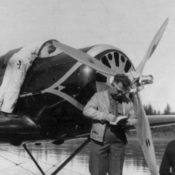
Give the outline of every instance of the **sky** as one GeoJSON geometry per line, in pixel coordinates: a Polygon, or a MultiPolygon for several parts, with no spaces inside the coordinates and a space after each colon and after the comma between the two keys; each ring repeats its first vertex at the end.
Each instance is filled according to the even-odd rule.
{"type": "Polygon", "coordinates": [[[35,42],[51,39],[56,39],[75,48],[80,48],[96,44],[109,44],[121,49],[130,59],[136,68],[142,58],[143,58],[150,43],[155,34],[166,18],[169,18],[169,22],[165,32],[157,48],[147,64],[143,73],[146,75],[151,74],[154,78],[154,84],[146,86],[144,90],[141,93],[143,104],[152,104],[155,109],[163,111],[168,103],[171,107],[172,111],[175,111],[175,9],[175,0],[100,0],[12,0],[0,0],[0,22],[1,26],[0,33],[0,55],[9,50],[35,42]]]}

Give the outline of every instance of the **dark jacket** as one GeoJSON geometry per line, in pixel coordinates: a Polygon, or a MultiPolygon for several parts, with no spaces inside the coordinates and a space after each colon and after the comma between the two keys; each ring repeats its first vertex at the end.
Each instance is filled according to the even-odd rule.
{"type": "Polygon", "coordinates": [[[170,142],[169,142],[164,153],[160,168],[160,175],[175,175],[175,140],[174,140],[170,142]]]}

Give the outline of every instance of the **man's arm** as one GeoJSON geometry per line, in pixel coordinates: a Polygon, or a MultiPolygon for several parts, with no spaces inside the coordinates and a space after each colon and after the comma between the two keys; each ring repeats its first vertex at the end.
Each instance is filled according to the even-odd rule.
{"type": "Polygon", "coordinates": [[[113,114],[104,112],[98,110],[98,93],[95,93],[93,97],[90,99],[86,105],[83,110],[83,114],[88,117],[94,120],[98,120],[103,122],[104,121],[109,121],[107,122],[114,121],[116,117],[113,114]]]}

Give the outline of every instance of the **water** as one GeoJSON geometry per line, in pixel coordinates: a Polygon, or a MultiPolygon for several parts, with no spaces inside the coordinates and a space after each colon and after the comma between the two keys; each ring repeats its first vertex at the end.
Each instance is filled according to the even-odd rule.
{"type": "MultiPolygon", "coordinates": [[[[42,145],[38,146],[32,144],[28,145],[29,148],[36,159],[46,174],[51,174],[61,163],[63,161],[79,146],[79,144],[84,142],[83,138],[76,140],[68,141],[63,144],[59,146],[54,145],[49,143],[43,143],[42,145]]],[[[26,175],[41,174],[22,147],[15,147],[7,145],[0,145],[0,174],[7,175],[26,175]]],[[[150,175],[149,169],[148,169],[142,153],[140,147],[135,139],[131,139],[133,140],[129,140],[129,144],[127,146],[124,166],[123,175],[128,175],[128,171],[130,175],[150,175]]],[[[75,156],[73,160],[66,165],[59,173],[59,175],[89,175],[88,164],[88,160],[89,150],[87,145],[80,153],[75,156]]],[[[160,165],[163,153],[167,144],[171,139],[166,139],[161,138],[154,140],[156,153],[157,163],[158,167],[160,165]]]]}

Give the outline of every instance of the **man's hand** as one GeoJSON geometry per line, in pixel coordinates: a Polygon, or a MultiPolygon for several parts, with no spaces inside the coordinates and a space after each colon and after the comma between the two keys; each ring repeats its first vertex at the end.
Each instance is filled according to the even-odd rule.
{"type": "Polygon", "coordinates": [[[135,118],[130,118],[128,119],[126,124],[130,126],[135,126],[136,125],[138,120],[135,118]]]}
{"type": "Polygon", "coordinates": [[[114,122],[116,120],[116,116],[110,113],[107,115],[107,120],[110,124],[110,122],[114,122]]]}

